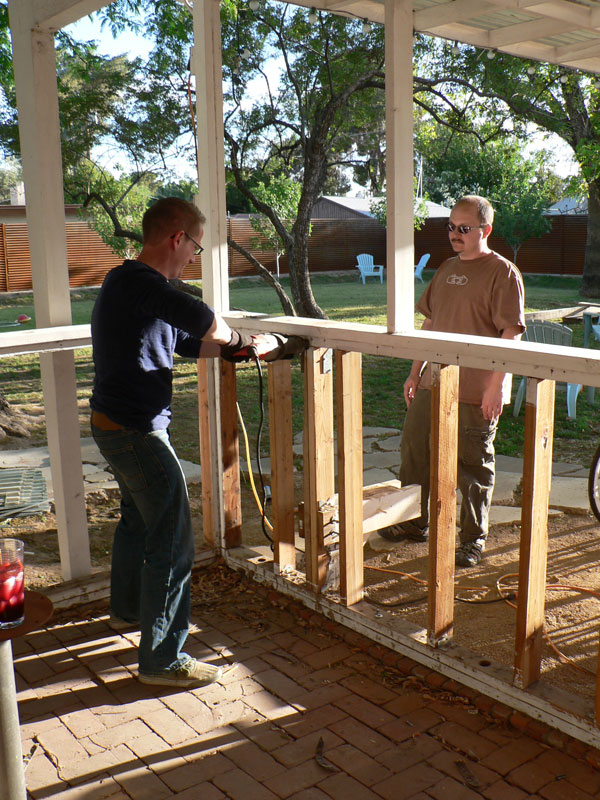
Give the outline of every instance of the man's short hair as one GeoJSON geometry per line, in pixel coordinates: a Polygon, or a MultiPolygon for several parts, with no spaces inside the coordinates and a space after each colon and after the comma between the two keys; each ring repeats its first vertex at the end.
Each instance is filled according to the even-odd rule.
{"type": "Polygon", "coordinates": [[[454,207],[462,205],[468,205],[477,213],[480,223],[492,225],[494,220],[494,209],[490,202],[484,197],[477,195],[466,195],[457,201],[454,207]]]}
{"type": "Polygon", "coordinates": [[[175,197],[166,197],[156,201],[144,214],[142,220],[143,243],[155,244],[182,230],[191,234],[197,234],[206,221],[206,217],[191,203],[181,198],[175,197]]]}

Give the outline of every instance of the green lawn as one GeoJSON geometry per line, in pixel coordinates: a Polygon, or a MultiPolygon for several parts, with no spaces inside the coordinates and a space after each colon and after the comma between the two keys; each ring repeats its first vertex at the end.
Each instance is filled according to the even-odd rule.
{"type": "MultiPolygon", "coordinates": [[[[335,275],[314,275],[312,282],[315,299],[331,319],[386,325],[386,285],[373,280],[363,285],[354,273],[335,275]]],[[[410,367],[410,361],[370,356],[363,356],[363,409],[365,425],[401,428],[405,411],[402,396],[402,385],[410,367]]],[[[576,421],[567,421],[565,386],[558,384],[557,391],[555,442],[555,458],[588,462],[595,447],[600,429],[598,422],[598,406],[589,404],[584,390],[578,400],[576,421]]],[[[173,439],[182,457],[197,460],[196,416],[197,412],[195,363],[179,361],[176,370],[176,391],[174,405],[173,439]]],[[[6,398],[34,411],[42,402],[38,358],[33,356],[0,360],[0,378],[6,398]]],[[[527,311],[577,305],[580,278],[565,277],[525,276],[527,311]]],[[[259,279],[234,279],[230,286],[230,301],[233,308],[276,315],[283,313],[274,292],[259,279]]],[[[253,442],[260,414],[257,371],[251,364],[238,367],[239,401],[251,440],[253,442]]],[[[513,418],[510,407],[502,417],[497,442],[497,451],[509,455],[522,455],[524,408],[518,419],[513,418]]],[[[76,366],[80,401],[82,431],[87,432],[87,399],[91,392],[93,373],[89,350],[76,351],[76,366]]],[[[34,327],[36,319],[30,294],[4,295],[0,298],[0,325],[12,322],[21,313],[29,314],[33,320],[23,327],[34,327]]],[[[97,289],[83,289],[72,292],[73,324],[88,323],[97,289]]],[[[295,392],[294,413],[294,431],[302,429],[302,376],[297,358],[292,366],[295,392]]],[[[574,324],[574,345],[583,345],[583,333],[581,324],[574,324]]],[[[42,428],[34,433],[34,440],[46,437],[42,428]]],[[[416,285],[417,298],[426,287],[420,283],[416,285]]],[[[268,441],[268,430],[263,439],[265,449],[268,441]]],[[[285,277],[282,282],[289,291],[289,282],[285,277]]],[[[426,280],[430,280],[432,272],[425,271],[426,280]]]]}

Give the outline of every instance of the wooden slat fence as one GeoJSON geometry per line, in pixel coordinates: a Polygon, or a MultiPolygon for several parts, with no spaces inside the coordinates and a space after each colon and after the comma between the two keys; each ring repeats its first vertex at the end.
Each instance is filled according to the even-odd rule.
{"type": "MultiPolygon", "coordinates": [[[[355,269],[357,254],[365,252],[372,254],[376,263],[385,264],[386,254],[385,230],[376,220],[369,218],[313,219],[309,250],[309,268],[312,273],[355,269]]],[[[587,223],[587,216],[557,216],[552,218],[552,230],[543,236],[525,243],[517,256],[517,263],[523,273],[566,275],[582,275],[587,223]]],[[[101,285],[106,273],[123,260],[82,220],[66,222],[67,253],[69,269],[69,283],[72,288],[101,285]]],[[[32,289],[30,254],[26,223],[0,224],[0,292],[25,291],[32,289]]],[[[415,235],[415,263],[423,253],[431,253],[428,269],[435,268],[451,254],[443,219],[429,219],[415,235]]],[[[229,217],[227,234],[252,253],[270,270],[276,272],[276,259],[274,250],[262,250],[259,245],[261,238],[253,229],[248,217],[229,217]]],[[[254,269],[244,257],[229,247],[230,277],[254,276],[254,269]]],[[[490,245],[512,261],[512,251],[499,237],[491,236],[490,245]]],[[[186,269],[184,277],[190,280],[200,280],[202,275],[200,257],[194,265],[186,269]]],[[[287,257],[280,256],[280,274],[288,273],[287,257]]]]}

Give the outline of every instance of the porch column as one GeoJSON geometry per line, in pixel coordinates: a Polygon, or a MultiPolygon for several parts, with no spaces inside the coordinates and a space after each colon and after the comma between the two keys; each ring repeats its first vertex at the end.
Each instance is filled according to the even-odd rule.
{"type": "MultiPolygon", "coordinates": [[[[229,311],[229,300],[223,116],[221,36],[219,0],[196,0],[193,5],[194,45],[192,57],[192,70],[195,76],[196,90],[197,143],[198,161],[198,188],[197,205],[207,217],[203,240],[204,252],[202,258],[202,287],[205,301],[219,312],[229,311]]],[[[223,451],[221,437],[221,413],[219,367],[219,359],[211,359],[203,366],[206,382],[208,424],[205,428],[211,442],[203,444],[202,452],[210,455],[210,463],[202,462],[204,520],[213,520],[212,538],[217,546],[224,547],[224,529],[223,451]]]]}
{"type": "Polygon", "coordinates": [[[413,35],[412,0],[385,0],[385,60],[386,128],[387,256],[386,260],[388,332],[408,331],[414,329],[414,284],[413,161],[413,100],[412,57],[413,35]]]}
{"type": "MultiPolygon", "coordinates": [[[[56,67],[53,33],[49,28],[36,27],[33,0],[9,0],[9,10],[24,180],[26,193],[28,233],[30,246],[36,322],[38,327],[51,327],[72,324],[67,259],[56,67]]],[[[90,574],[91,568],[82,466],[74,357],[73,350],[40,355],[40,360],[48,442],[54,490],[59,545],[63,578],[68,580],[90,574]]]]}

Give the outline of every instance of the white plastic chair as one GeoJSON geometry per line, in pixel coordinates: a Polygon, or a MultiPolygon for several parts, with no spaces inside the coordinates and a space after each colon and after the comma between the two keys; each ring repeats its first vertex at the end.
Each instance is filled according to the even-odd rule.
{"type": "Polygon", "coordinates": [[[419,261],[415,266],[415,278],[421,282],[425,282],[424,281],[422,274],[430,258],[430,253],[425,253],[427,254],[422,255],[419,261]]]}
{"type": "Polygon", "coordinates": [[[384,267],[381,265],[375,265],[373,262],[373,256],[369,254],[359,254],[357,257],[357,268],[360,272],[360,276],[364,285],[365,283],[365,278],[369,276],[379,276],[381,284],[383,281],[383,271],[384,267]]]}
{"type": "MultiPolygon", "coordinates": [[[[562,324],[550,321],[533,321],[527,323],[527,328],[521,340],[526,341],[567,346],[572,344],[572,329],[562,324]]],[[[576,403],[578,394],[582,388],[581,384],[567,383],[567,415],[569,419],[576,419],[576,403]]],[[[526,378],[522,378],[513,405],[513,416],[518,416],[526,391],[526,378]]]]}

